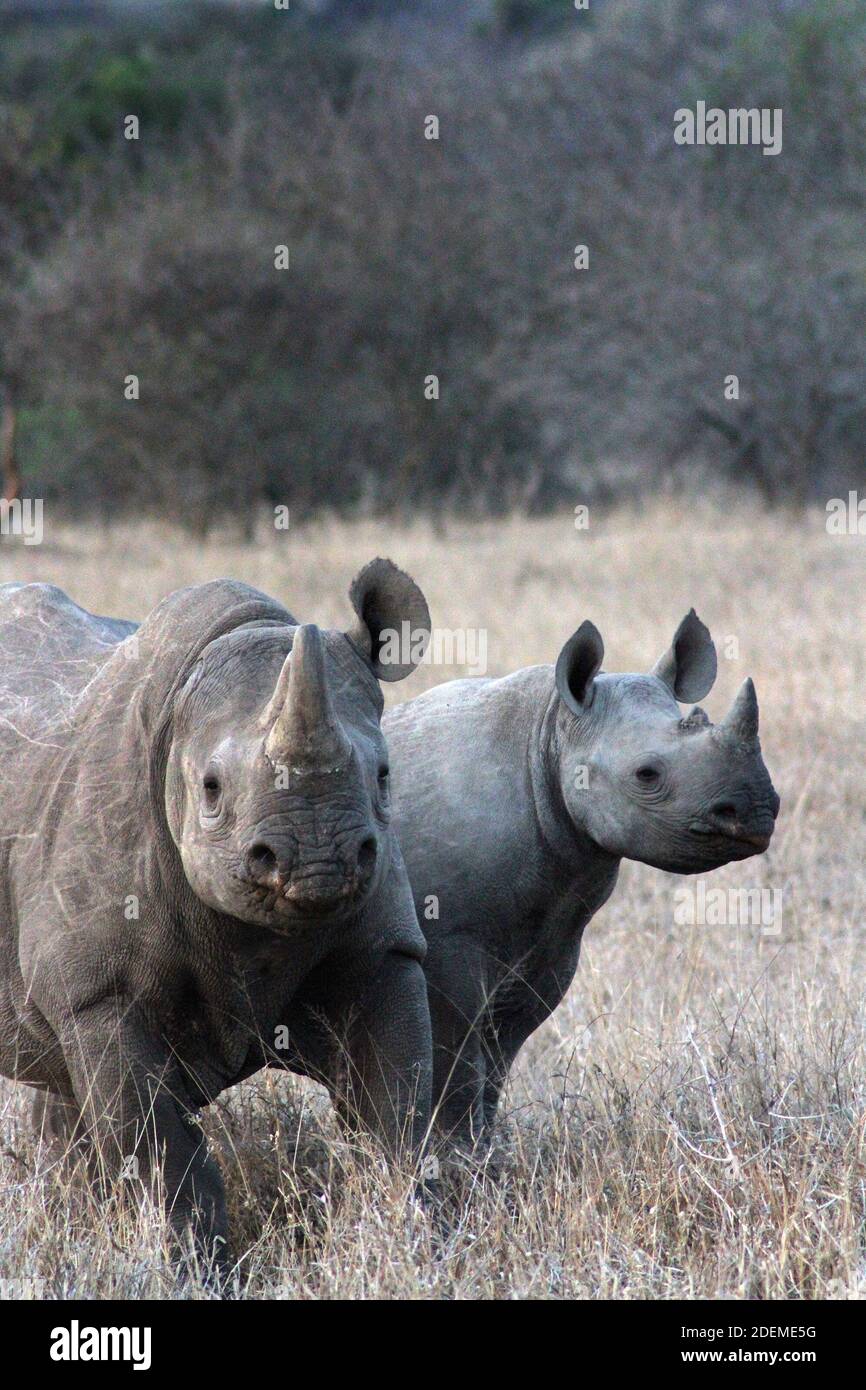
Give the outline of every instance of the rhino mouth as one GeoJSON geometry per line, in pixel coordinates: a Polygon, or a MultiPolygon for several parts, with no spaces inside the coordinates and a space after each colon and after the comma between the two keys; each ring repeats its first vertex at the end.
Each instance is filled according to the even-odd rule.
{"type": "Polygon", "coordinates": [[[771,841],[774,827],[746,827],[737,822],[726,822],[721,820],[711,819],[692,823],[689,828],[691,833],[706,840],[738,845],[752,853],[766,851],[771,841]]]}
{"type": "Polygon", "coordinates": [[[257,882],[246,875],[238,875],[239,881],[245,897],[258,912],[286,921],[308,919],[337,918],[356,908],[364,895],[364,889],[352,880],[334,875],[319,875],[270,884],[257,882]]]}
{"type": "Polygon", "coordinates": [[[277,908],[305,916],[322,917],[331,915],[356,902],[360,891],[357,885],[351,881],[315,880],[304,879],[299,882],[290,884],[277,899],[277,908]]]}
{"type": "Polygon", "coordinates": [[[729,837],[737,842],[753,847],[761,851],[767,850],[772,837],[772,833],[740,833],[738,834],[733,834],[729,837]]]}

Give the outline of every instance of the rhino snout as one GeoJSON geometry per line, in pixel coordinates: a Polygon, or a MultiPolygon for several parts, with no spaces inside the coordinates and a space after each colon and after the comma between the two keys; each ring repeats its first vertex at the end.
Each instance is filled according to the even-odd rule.
{"type": "Polygon", "coordinates": [[[781,800],[771,784],[764,795],[758,798],[746,789],[727,794],[712,803],[704,817],[691,828],[699,833],[717,833],[731,839],[751,844],[761,850],[766,849],[771,839],[781,800]]]}
{"type": "Polygon", "coordinates": [[[315,914],[325,912],[368,888],[374,875],[378,856],[378,844],[374,835],[366,834],[340,846],[339,854],[303,857],[281,854],[278,846],[258,838],[249,848],[246,855],[247,874],[253,883],[284,899],[298,910],[315,914]]]}

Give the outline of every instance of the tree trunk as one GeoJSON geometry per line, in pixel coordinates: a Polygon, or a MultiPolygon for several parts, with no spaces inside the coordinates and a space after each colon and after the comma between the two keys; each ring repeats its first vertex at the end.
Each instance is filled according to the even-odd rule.
{"type": "Polygon", "coordinates": [[[15,454],[16,415],[11,401],[7,394],[0,436],[0,477],[2,477],[2,499],[8,502],[20,499],[22,490],[22,481],[15,454]]]}

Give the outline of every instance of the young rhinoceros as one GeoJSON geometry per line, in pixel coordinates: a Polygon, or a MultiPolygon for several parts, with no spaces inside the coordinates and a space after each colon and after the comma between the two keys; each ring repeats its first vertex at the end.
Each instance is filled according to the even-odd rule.
{"type": "Polygon", "coordinates": [[[528,668],[501,679],[467,679],[446,683],[391,711],[384,721],[391,757],[394,819],[429,948],[425,965],[434,1037],[434,1099],[441,1129],[465,1142],[481,1138],[493,1118],[505,1076],[522,1044],[561,1001],[574,975],[584,927],[612,893],[622,857],[678,873],[697,873],[764,851],[769,843],[780,802],[762,760],[758,740],[758,708],[752,681],[745,681],[725,722],[715,727],[698,707],[683,718],[676,702],[702,699],[716,679],[716,653],[707,630],[692,610],[676,631],[671,648],[648,675],[599,674],[604,650],[598,630],[586,621],[566,643],[555,665],[528,668]],[[436,901],[438,917],[424,909],[436,901]]]}
{"type": "Polygon", "coordinates": [[[412,667],[379,664],[381,629],[430,629],[426,602],[411,578],[379,559],[359,573],[349,593],[359,621],[349,634],[299,625],[279,603],[239,582],[218,581],[179,591],[162,602],[141,626],[93,617],[49,585],[0,586],[0,1072],[43,1090],[36,1117],[49,1135],[94,1138],[106,1170],[151,1178],[159,1154],[174,1227],[192,1231],[204,1251],[224,1244],[227,1216],[220,1177],[193,1116],[204,1104],[266,1064],[284,1065],[323,1080],[342,1109],[392,1146],[419,1144],[430,1118],[431,1037],[422,961],[425,948],[390,818],[380,679],[399,680],[412,667]]]}

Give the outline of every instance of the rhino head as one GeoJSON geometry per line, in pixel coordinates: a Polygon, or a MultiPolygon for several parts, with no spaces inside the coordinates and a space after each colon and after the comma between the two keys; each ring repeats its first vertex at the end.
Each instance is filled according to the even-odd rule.
{"type": "Polygon", "coordinates": [[[349,632],[323,631],[313,624],[252,623],[219,637],[206,647],[176,702],[166,784],[166,815],[189,884],[206,905],[241,920],[286,931],[312,919],[338,920],[360,910],[386,874],[390,855],[388,759],[380,724],[383,702],[378,680],[401,680],[419,660],[431,627],[426,602],[414,582],[388,561],[374,560],[355,578],[349,593],[358,621],[349,632]],[[402,630],[405,622],[414,636],[414,658],[401,665],[385,663],[383,633],[402,630]]]}
{"type": "Polygon", "coordinates": [[[554,669],[558,701],[555,738],[559,778],[567,810],[574,824],[609,853],[678,873],[700,872],[765,851],[770,841],[780,803],[762,758],[758,738],[758,703],[752,679],[746,679],[724,721],[715,726],[697,705],[683,717],[677,702],[694,702],[706,696],[716,678],[716,653],[707,629],[692,609],[679,625],[670,648],[648,674],[600,674],[604,648],[600,634],[591,622],[584,622],[564,646],[554,669]]]}

